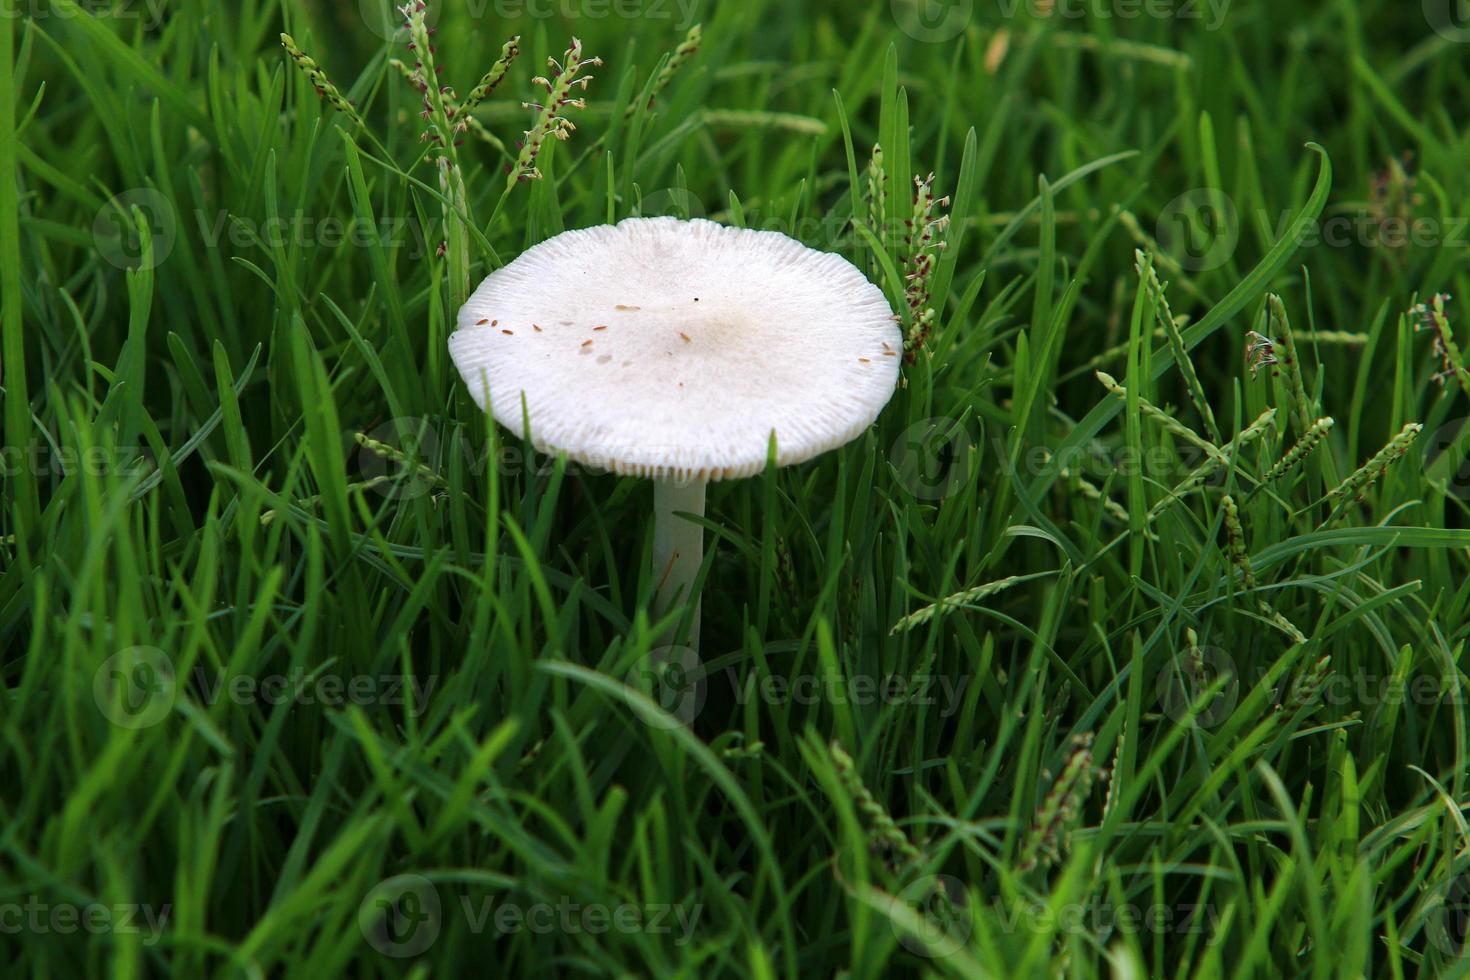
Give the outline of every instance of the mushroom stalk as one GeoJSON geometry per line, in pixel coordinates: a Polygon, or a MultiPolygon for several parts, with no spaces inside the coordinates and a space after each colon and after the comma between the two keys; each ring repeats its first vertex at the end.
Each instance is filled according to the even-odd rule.
{"type": "Polygon", "coordinates": [[[705,510],[707,481],[688,477],[654,480],[654,572],[656,583],[654,614],[662,617],[680,600],[693,603],[688,637],[684,644],[697,651],[699,645],[700,605],[694,587],[703,559],[703,526],[676,514],[685,513],[703,517],[705,510]]]}

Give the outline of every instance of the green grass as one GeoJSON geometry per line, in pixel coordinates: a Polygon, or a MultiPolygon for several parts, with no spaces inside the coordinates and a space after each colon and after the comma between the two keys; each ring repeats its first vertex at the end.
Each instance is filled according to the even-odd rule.
{"type": "Polygon", "coordinates": [[[524,51],[456,151],[465,187],[440,186],[414,93],[388,59],[409,57],[346,3],[184,0],[166,5],[0,0],[0,260],[5,456],[0,488],[0,957],[10,976],[237,977],[522,975],[1395,977],[1468,974],[1470,540],[1464,302],[1415,315],[1436,294],[1470,295],[1470,148],[1465,33],[1402,0],[1236,3],[1196,16],[1041,17],[1042,4],[977,3],[961,30],[932,43],[906,3],[492,4],[436,0],[442,80],[467,94],[516,33],[524,51]],[[666,623],[650,621],[651,487],[537,456],[477,412],[448,360],[445,342],[465,287],[550,234],[642,213],[674,213],[784,230],[868,269],[903,310],[903,242],[914,176],[931,172],[953,219],[933,280],[934,331],[876,426],[855,444],[804,465],[710,488],[701,654],[660,649],[666,623]],[[542,179],[504,190],[536,74],[576,36],[602,59],[572,138],[542,153],[542,179]],[[355,104],[364,127],[326,106],[277,42],[285,30],[355,104]],[[698,21],[704,42],[648,106],[665,59],[698,21]],[[1252,329],[1276,364],[1245,364],[1252,329]]]}

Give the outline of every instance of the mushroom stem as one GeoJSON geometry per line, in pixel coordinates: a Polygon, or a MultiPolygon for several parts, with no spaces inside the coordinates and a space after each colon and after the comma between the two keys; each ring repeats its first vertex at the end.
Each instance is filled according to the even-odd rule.
{"type": "MultiPolygon", "coordinates": [[[[658,479],[654,480],[655,514],[654,551],[654,572],[656,583],[654,614],[661,617],[680,599],[693,602],[686,645],[696,651],[699,645],[700,617],[699,599],[694,593],[694,585],[703,561],[703,526],[675,514],[684,513],[704,517],[707,481],[701,479],[658,479]]],[[[673,642],[677,634],[670,634],[669,642],[673,642]]]]}

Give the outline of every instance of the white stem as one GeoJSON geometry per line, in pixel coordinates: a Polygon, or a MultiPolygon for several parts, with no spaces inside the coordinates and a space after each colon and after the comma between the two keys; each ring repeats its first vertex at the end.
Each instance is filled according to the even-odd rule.
{"type": "Polygon", "coordinates": [[[694,594],[694,584],[703,561],[703,526],[676,515],[676,511],[704,517],[707,482],[702,479],[655,479],[655,501],[654,572],[656,587],[654,614],[662,617],[679,601],[693,603],[686,645],[697,651],[699,645],[700,609],[698,596],[694,594]]]}

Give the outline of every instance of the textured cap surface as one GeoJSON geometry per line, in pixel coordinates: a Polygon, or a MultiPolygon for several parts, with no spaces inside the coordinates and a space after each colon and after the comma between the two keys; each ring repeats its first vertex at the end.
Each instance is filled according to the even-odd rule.
{"type": "Polygon", "coordinates": [[[478,404],[518,435],[528,426],[536,449],[625,475],[716,480],[751,475],[765,469],[772,431],[776,434],[778,466],[801,462],[852,440],[871,424],[896,389],[903,337],[884,294],[845,258],[813,250],[780,233],[731,228],[701,219],[642,218],[565,233],[535,246],[485,280],[459,313],[459,328],[449,339],[450,354],[478,404]]]}

